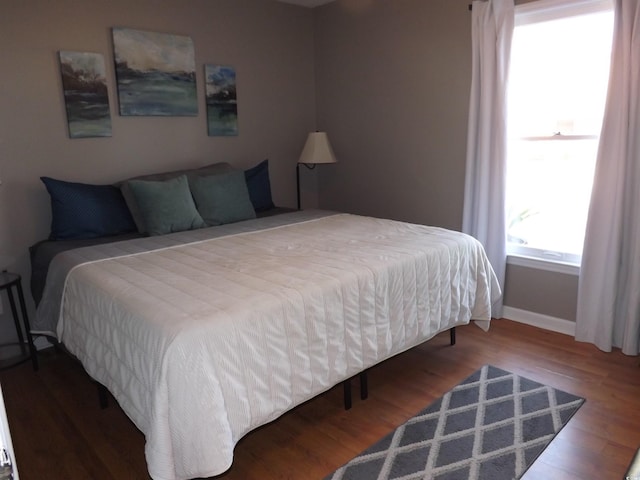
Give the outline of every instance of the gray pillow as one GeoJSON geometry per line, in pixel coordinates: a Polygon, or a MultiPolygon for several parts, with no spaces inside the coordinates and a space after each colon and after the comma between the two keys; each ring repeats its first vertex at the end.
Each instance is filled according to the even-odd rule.
{"type": "Polygon", "coordinates": [[[231,165],[225,162],[220,162],[197,168],[172,171],[140,176],[131,178],[122,182],[116,183],[115,186],[119,187],[135,223],[139,233],[147,233],[144,227],[144,222],[135,198],[129,186],[128,182],[134,180],[157,181],[164,181],[185,175],[189,178],[196,176],[203,176],[224,173],[236,170],[231,165]]]}
{"type": "Polygon", "coordinates": [[[189,179],[191,191],[199,213],[207,224],[211,226],[225,224],[255,218],[256,216],[249,194],[243,171],[234,171],[227,173],[203,177],[194,176],[189,179]]]}
{"type": "Polygon", "coordinates": [[[205,223],[196,208],[189,187],[186,175],[182,175],[172,179],[164,181],[131,180],[127,183],[134,197],[143,221],[144,231],[150,235],[158,235],[204,227],[205,223]]]}

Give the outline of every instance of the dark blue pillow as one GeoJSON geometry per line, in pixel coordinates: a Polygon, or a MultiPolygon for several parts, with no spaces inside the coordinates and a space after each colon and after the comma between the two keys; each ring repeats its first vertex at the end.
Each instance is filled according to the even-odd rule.
{"type": "Polygon", "coordinates": [[[257,165],[249,169],[244,172],[247,185],[249,191],[249,195],[255,211],[260,212],[274,208],[275,206],[272,200],[268,167],[268,158],[257,165]]]}
{"type": "Polygon", "coordinates": [[[123,197],[119,189],[111,185],[96,185],[68,182],[45,177],[40,177],[51,198],[52,219],[50,239],[54,240],[75,239],[86,239],[114,235],[136,231],[136,226],[123,197]]]}

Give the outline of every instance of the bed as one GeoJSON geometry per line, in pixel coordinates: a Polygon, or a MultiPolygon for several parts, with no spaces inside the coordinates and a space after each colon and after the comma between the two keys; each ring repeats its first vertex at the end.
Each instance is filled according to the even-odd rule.
{"type": "Polygon", "coordinates": [[[109,389],[127,415],[146,436],[145,452],[150,476],[157,480],[174,480],[217,475],[232,467],[234,445],[248,432],[275,419],[292,408],[368,368],[456,326],[474,321],[487,330],[491,317],[491,305],[501,293],[482,246],[470,236],[448,230],[376,218],[316,210],[291,212],[169,234],[139,237],[67,250],[54,256],[48,268],[46,282],[32,331],[55,336],[82,364],[91,377],[109,389]]]}

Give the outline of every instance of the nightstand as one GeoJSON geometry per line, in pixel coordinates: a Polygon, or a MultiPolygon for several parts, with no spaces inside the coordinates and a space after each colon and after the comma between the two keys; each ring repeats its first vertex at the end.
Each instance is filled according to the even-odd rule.
{"type": "Polygon", "coordinates": [[[18,343],[10,343],[0,344],[0,369],[11,367],[31,359],[34,371],[38,371],[38,365],[37,352],[34,345],[29,323],[26,306],[24,298],[20,275],[18,274],[4,271],[0,273],[0,292],[6,290],[18,338],[18,343]],[[18,314],[18,310],[16,305],[15,294],[17,294],[21,312],[22,326],[18,314]],[[26,333],[27,341],[25,344],[24,335],[26,333]]]}

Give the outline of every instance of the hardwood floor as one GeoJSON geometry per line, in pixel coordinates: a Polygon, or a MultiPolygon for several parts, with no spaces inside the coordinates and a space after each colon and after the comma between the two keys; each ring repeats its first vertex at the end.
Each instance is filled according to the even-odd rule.
{"type": "MultiPolygon", "coordinates": [[[[342,390],[338,386],[244,437],[236,447],[234,463],[228,473],[215,478],[223,480],[321,479],[433,401],[485,363],[490,364],[584,397],[588,400],[527,472],[522,479],[597,480],[621,478],[640,443],[640,359],[615,352],[605,353],[590,345],[575,342],[571,337],[503,320],[493,321],[489,333],[471,325],[457,328],[457,345],[450,347],[447,333],[371,369],[369,373],[369,398],[361,402],[355,381],[353,409],[345,411],[342,406],[342,390]]],[[[144,454],[144,438],[111,398],[109,408],[100,411],[95,386],[79,365],[65,355],[51,349],[41,354],[41,370],[34,374],[29,363],[1,372],[0,377],[21,480],[66,479],[148,479],[144,454]]]]}

